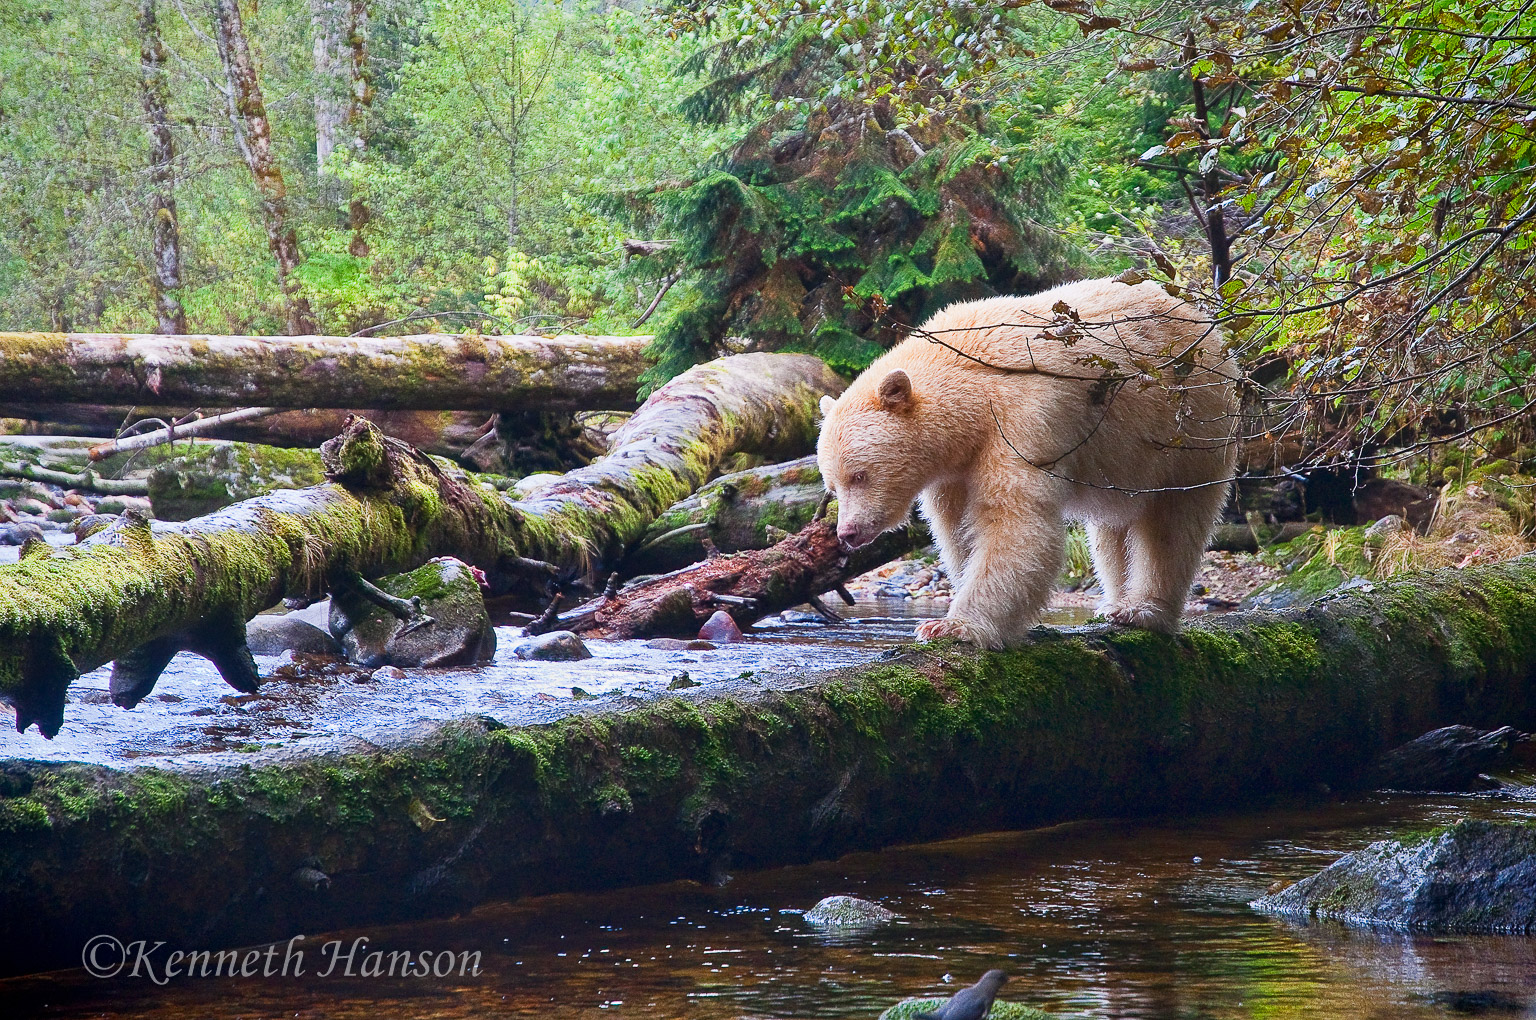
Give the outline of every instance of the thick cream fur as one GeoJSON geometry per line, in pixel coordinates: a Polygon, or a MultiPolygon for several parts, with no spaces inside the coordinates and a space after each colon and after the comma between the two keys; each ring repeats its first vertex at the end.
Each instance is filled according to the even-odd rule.
{"type": "Polygon", "coordinates": [[[953,305],[936,314],[919,332],[876,361],[837,401],[824,400],[818,455],[824,482],[839,500],[839,536],[854,547],[902,524],[919,498],[955,587],[948,616],[919,626],[919,638],[955,637],[994,649],[1020,643],[1037,619],[1063,566],[1066,520],[1086,521],[1095,566],[1104,594],[1100,609],[1117,623],[1174,631],[1213,523],[1225,501],[1235,459],[1235,370],[1210,319],[1154,285],[1095,280],[1070,284],[1028,297],[1000,297],[953,305]],[[1043,333],[1057,319],[1052,307],[1064,300],[1085,324],[1070,344],[1043,333]],[[1104,377],[1134,377],[1105,386],[1104,377]]]}

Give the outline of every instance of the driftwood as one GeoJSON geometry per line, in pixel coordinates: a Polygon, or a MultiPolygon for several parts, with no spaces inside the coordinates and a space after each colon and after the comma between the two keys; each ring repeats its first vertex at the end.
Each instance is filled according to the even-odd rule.
{"type": "Polygon", "coordinates": [[[548,410],[625,409],[634,407],[648,337],[425,335],[380,338],[127,335],[117,334],[0,333],[0,403],[26,403],[45,393],[54,402],[240,407],[253,404],[292,408],[548,410]]]}
{"type": "Polygon", "coordinates": [[[1508,725],[1487,733],[1465,725],[1452,725],[1429,732],[1382,755],[1364,777],[1365,787],[1400,791],[1457,792],[1481,789],[1488,785],[1480,781],[1483,774],[1512,766],[1515,760],[1514,744],[1531,739],[1508,725]]]}
{"type": "Polygon", "coordinates": [[[305,489],[277,491],[183,524],[153,524],[130,515],[76,547],[0,568],[0,699],[15,707],[18,730],[34,724],[47,736],[62,726],[66,687],[82,672],[115,659],[129,664],[111,683],[114,701],[128,708],[146,695],[168,652],[188,647],[212,658],[230,684],[245,690],[255,681],[244,639],[244,621],[283,598],[318,599],[337,575],[356,570],[368,577],[400,572],[446,551],[502,577],[544,581],[606,573],[658,514],[705,482],[723,457],[744,450],[780,458],[802,454],[813,442],[817,401],[844,384],[825,364],[809,356],[750,354],[698,366],[659,389],[614,437],[609,455],[519,502],[447,475],[430,459],[359,419],[321,449],[330,483],[305,489]]]}
{"type": "Polygon", "coordinates": [[[743,628],[765,615],[807,602],[817,605],[819,595],[839,589],[847,580],[904,554],[927,540],[919,526],[892,532],[853,553],[842,548],[837,538],[834,514],[808,523],[801,531],[765,549],[716,556],[686,568],[609,591],[584,605],[529,630],[565,629],[615,639],[662,635],[693,636],[712,614],[723,609],[743,628]]]}

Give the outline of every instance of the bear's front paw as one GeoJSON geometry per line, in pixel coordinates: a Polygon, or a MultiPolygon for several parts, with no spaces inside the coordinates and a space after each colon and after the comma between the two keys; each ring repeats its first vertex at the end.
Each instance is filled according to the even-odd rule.
{"type": "Polygon", "coordinates": [[[933,641],[950,638],[969,643],[985,648],[1001,648],[1001,643],[970,622],[960,618],[948,617],[924,621],[918,625],[915,633],[919,641],[933,641]]]}
{"type": "Polygon", "coordinates": [[[1178,631],[1179,613],[1150,604],[1119,606],[1105,614],[1111,623],[1120,625],[1170,633],[1178,631]]]}

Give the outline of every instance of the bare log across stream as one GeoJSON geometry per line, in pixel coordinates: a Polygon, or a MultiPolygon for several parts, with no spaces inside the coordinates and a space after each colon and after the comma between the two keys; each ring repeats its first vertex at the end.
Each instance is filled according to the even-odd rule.
{"type": "Polygon", "coordinates": [[[648,337],[421,335],[381,338],[307,336],[285,337],[28,333],[0,333],[0,403],[24,403],[45,394],[54,402],[240,407],[258,404],[271,407],[449,410],[539,410],[626,409],[634,406],[648,337]]]}
{"type": "Polygon", "coordinates": [[[128,707],[142,698],[176,649],[190,649],[211,657],[232,686],[250,690],[257,678],[244,638],[244,621],[285,597],[318,598],[337,578],[358,572],[369,577],[409,569],[445,551],[500,574],[577,576],[607,570],[661,512],[705,482],[723,456],[745,450],[780,459],[800,454],[814,442],[817,400],[842,389],[843,382],[818,359],[800,355],[749,354],[698,366],[664,386],[614,435],[609,455],[520,502],[447,476],[428,458],[359,419],[322,449],[330,484],[273,492],[180,525],[166,525],[130,518],[68,550],[35,555],[0,570],[0,699],[15,707],[18,730],[35,723],[48,736],[61,727],[67,687],[81,672],[115,659],[113,700],[128,707]]]}

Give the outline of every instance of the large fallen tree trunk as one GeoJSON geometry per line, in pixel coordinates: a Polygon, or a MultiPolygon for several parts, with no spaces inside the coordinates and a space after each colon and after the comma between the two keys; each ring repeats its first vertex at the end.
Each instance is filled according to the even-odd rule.
{"type": "Polygon", "coordinates": [[[72,966],[89,936],[102,932],[146,933],[171,945],[216,948],[467,909],[478,901],[771,867],[895,844],[1080,819],[1179,811],[1250,810],[1270,797],[1357,787],[1379,753],[1444,724],[1536,728],[1536,556],[1495,566],[1406,577],[1342,594],[1301,612],[1236,614],[1192,623],[1180,636],[1111,628],[1052,634],[1005,654],[944,645],[829,671],[764,672],[662,695],[571,701],[530,713],[507,704],[386,746],[299,756],[287,749],[241,755],[238,763],[125,768],[12,761],[0,773],[0,967],[16,970],[72,966]]]}
{"type": "Polygon", "coordinates": [[[657,391],[614,437],[610,454],[520,502],[445,475],[431,460],[359,419],[321,450],[330,484],[270,493],[180,525],[151,524],[129,517],[77,547],[0,568],[0,699],[15,707],[18,730],[35,723],[49,736],[62,726],[66,687],[82,672],[117,658],[113,699],[128,707],[142,698],[176,650],[189,648],[212,659],[231,686],[252,690],[258,678],[244,641],[244,621],[285,597],[317,598],[339,578],[358,572],[370,576],[411,569],[434,555],[450,552],[489,571],[547,579],[550,573],[570,578],[607,570],[662,511],[705,482],[724,455],[749,449],[778,459],[802,453],[813,442],[817,400],[844,385],[821,361],[807,356],[752,354],[723,359],[691,370],[657,391]]]}
{"type": "Polygon", "coordinates": [[[0,402],[25,403],[45,394],[51,402],[239,407],[254,405],[295,408],[588,410],[633,408],[649,337],[555,337],[432,334],[384,338],[307,336],[289,337],[27,333],[0,333],[0,402]]]}

